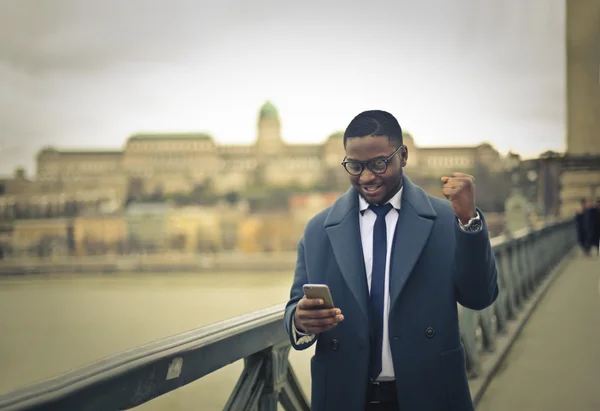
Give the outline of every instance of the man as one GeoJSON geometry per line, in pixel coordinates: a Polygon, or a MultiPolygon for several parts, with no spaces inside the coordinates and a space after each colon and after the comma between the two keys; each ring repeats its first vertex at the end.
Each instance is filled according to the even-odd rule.
{"type": "Polygon", "coordinates": [[[591,250],[595,245],[596,217],[597,212],[591,200],[587,199],[588,200],[584,200],[581,215],[581,222],[583,233],[583,246],[582,244],[583,251],[585,256],[590,256],[591,250]]]}
{"type": "Polygon", "coordinates": [[[331,206],[310,220],[298,245],[298,256],[290,300],[286,306],[285,325],[294,349],[303,350],[317,343],[311,363],[312,387],[311,404],[314,411],[394,410],[411,411],[469,411],[473,409],[465,368],[465,353],[459,336],[457,303],[475,310],[485,309],[494,302],[498,293],[496,267],[483,214],[475,206],[475,187],[473,176],[458,173],[442,178],[443,192],[450,202],[430,196],[403,175],[409,153],[403,144],[401,127],[392,115],[383,111],[366,111],[355,117],[344,132],[345,159],[342,164],[350,176],[352,187],[331,206]],[[307,283],[328,284],[336,309],[321,309],[317,301],[304,297],[302,286],[307,283]]]}
{"type": "Polygon", "coordinates": [[[600,207],[598,207],[598,200],[596,203],[592,203],[592,201],[588,201],[586,209],[584,212],[584,216],[583,218],[587,227],[587,235],[588,253],[593,250],[595,250],[593,256],[597,257],[600,253],[600,207]]]}
{"type": "Polygon", "coordinates": [[[595,205],[596,212],[596,216],[595,233],[593,241],[594,246],[596,247],[598,252],[598,256],[600,257],[600,199],[597,199],[595,205]]]}
{"type": "Polygon", "coordinates": [[[587,238],[586,238],[589,228],[586,227],[584,214],[586,210],[586,200],[582,199],[580,202],[580,208],[577,210],[575,218],[578,242],[582,251],[583,255],[589,255],[589,246],[587,246],[587,238]]]}

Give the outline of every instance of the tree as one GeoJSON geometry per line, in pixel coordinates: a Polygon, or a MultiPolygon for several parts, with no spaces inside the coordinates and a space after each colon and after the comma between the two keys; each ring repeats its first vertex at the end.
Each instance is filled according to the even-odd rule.
{"type": "Polygon", "coordinates": [[[236,192],[228,192],[224,197],[227,203],[233,205],[238,203],[240,199],[240,194],[236,192]]]}
{"type": "Polygon", "coordinates": [[[199,204],[214,204],[219,198],[214,192],[213,184],[212,180],[207,178],[204,182],[195,186],[192,190],[190,194],[190,199],[192,203],[199,204]]]}
{"type": "Polygon", "coordinates": [[[138,201],[142,199],[144,195],[144,182],[142,178],[137,177],[133,177],[129,179],[128,184],[126,200],[126,206],[132,202],[138,201]]]}
{"type": "Polygon", "coordinates": [[[164,191],[162,185],[157,185],[154,190],[149,199],[150,201],[155,202],[161,202],[165,200],[164,191]]]}

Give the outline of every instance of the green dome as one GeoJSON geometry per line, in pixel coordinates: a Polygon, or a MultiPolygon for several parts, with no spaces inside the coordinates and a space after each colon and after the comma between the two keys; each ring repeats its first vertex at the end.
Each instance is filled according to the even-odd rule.
{"type": "Polygon", "coordinates": [[[270,118],[277,119],[278,117],[278,113],[276,108],[270,101],[266,101],[263,105],[260,110],[260,112],[259,117],[262,119],[266,118],[270,118]]]}

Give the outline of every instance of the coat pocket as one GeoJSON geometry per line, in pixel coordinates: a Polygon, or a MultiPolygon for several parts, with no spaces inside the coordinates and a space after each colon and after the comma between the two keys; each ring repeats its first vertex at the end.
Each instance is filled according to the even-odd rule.
{"type": "Polygon", "coordinates": [[[466,371],[465,352],[462,344],[457,348],[443,352],[440,354],[443,379],[448,399],[449,411],[472,411],[474,410],[467,377],[466,371]]]}

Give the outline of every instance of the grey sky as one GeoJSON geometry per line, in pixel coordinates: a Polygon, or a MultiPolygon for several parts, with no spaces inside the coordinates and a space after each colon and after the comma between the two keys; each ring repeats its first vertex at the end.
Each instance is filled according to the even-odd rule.
{"type": "Polygon", "coordinates": [[[547,149],[564,150],[564,7],[561,0],[481,0],[377,1],[352,5],[347,2],[284,2],[268,0],[247,1],[123,0],[3,0],[0,4],[0,174],[10,173],[20,163],[33,172],[34,155],[42,145],[76,148],[99,147],[120,148],[129,134],[140,131],[190,130],[209,131],[220,143],[249,143],[254,140],[257,109],[268,98],[280,109],[284,138],[290,142],[319,142],[332,132],[344,128],[353,115],[374,106],[392,111],[420,145],[474,144],[487,139],[504,152],[512,149],[531,156],[547,149]]]}

